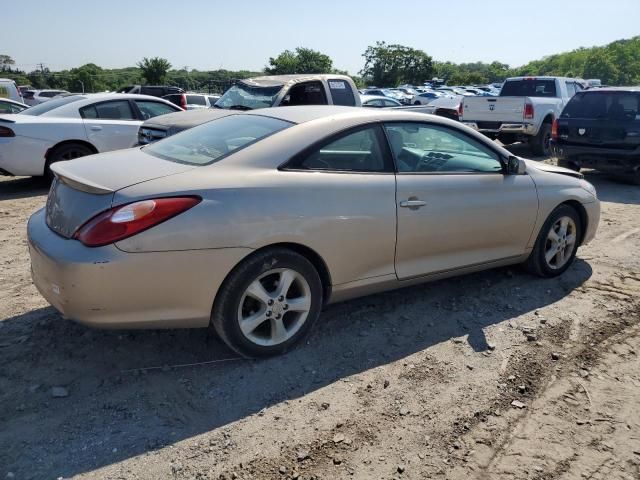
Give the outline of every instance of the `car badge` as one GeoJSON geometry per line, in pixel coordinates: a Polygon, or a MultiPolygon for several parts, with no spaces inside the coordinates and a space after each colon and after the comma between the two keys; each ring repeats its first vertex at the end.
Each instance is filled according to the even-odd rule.
{"type": "Polygon", "coordinates": [[[495,105],[491,104],[490,106],[489,104],[489,109],[490,111],[494,111],[495,109],[495,105]]]}
{"type": "Polygon", "coordinates": [[[583,128],[579,128],[578,131],[579,135],[584,135],[586,131],[587,130],[583,128]]]}

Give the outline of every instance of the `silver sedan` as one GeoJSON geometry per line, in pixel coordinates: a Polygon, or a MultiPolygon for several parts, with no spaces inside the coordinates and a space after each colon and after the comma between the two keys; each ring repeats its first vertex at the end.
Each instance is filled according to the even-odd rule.
{"type": "Polygon", "coordinates": [[[601,210],[594,188],[577,172],[518,158],[469,128],[443,118],[417,113],[348,107],[310,106],[266,109],[254,112],[240,112],[212,121],[146,147],[112,152],[54,164],[55,177],[46,206],[29,220],[28,233],[34,283],[46,299],[66,317],[93,326],[106,328],[213,327],[231,348],[248,357],[283,353],[307,336],[325,304],[423,282],[504,265],[523,264],[533,273],[547,277],[559,275],[570,267],[579,246],[594,238],[601,210]]]}

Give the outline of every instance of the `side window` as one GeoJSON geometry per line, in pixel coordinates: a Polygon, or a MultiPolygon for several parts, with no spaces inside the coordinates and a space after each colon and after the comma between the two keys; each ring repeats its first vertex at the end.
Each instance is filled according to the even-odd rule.
{"type": "Polygon", "coordinates": [[[90,106],[85,107],[80,109],[80,114],[82,118],[87,119],[127,120],[135,120],[129,103],[126,99],[117,101],[105,102],[90,106]]]}
{"type": "Polygon", "coordinates": [[[146,120],[157,116],[175,112],[177,110],[168,105],[163,103],[146,100],[134,100],[141,113],[144,120],[146,120]]]}
{"type": "Polygon", "coordinates": [[[565,81],[568,96],[569,98],[573,97],[574,94],[575,96],[576,90],[575,84],[576,83],[567,81],[566,83],[565,81]]]}
{"type": "Polygon", "coordinates": [[[355,98],[351,87],[349,83],[344,80],[333,80],[329,79],[328,82],[329,89],[333,100],[333,104],[338,105],[351,106],[355,106],[356,104],[355,98]]]}
{"type": "Polygon", "coordinates": [[[498,154],[479,142],[463,133],[452,129],[432,124],[414,123],[387,123],[385,129],[399,172],[438,173],[501,173],[503,169],[498,154]]]}
{"type": "Polygon", "coordinates": [[[327,103],[326,95],[322,83],[318,81],[311,81],[298,84],[291,87],[288,94],[285,97],[281,103],[281,106],[308,105],[326,105],[327,103]]]}
{"type": "Polygon", "coordinates": [[[384,100],[383,102],[385,107],[391,107],[398,106],[398,103],[391,100],[384,100]]]}
{"type": "Polygon", "coordinates": [[[383,101],[379,99],[375,99],[365,102],[367,103],[363,106],[372,107],[382,107],[383,105],[383,101]]]}
{"type": "Polygon", "coordinates": [[[330,141],[324,145],[309,152],[307,151],[294,161],[290,167],[295,169],[314,170],[362,172],[379,172],[392,171],[391,165],[382,148],[383,143],[382,132],[378,126],[363,128],[344,134],[336,139],[330,141]]]}
{"type": "Polygon", "coordinates": [[[200,95],[187,95],[187,104],[204,105],[206,106],[206,101],[204,96],[200,95]]]}

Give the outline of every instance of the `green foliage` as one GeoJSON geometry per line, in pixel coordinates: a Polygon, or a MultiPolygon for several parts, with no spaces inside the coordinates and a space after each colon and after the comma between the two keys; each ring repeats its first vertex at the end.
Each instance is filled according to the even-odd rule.
{"type": "Polygon", "coordinates": [[[142,75],[148,84],[155,85],[160,85],[164,84],[167,74],[171,67],[171,65],[169,61],[163,58],[157,57],[150,58],[144,57],[137,65],[142,71],[142,75]]]}
{"type": "Polygon", "coordinates": [[[269,58],[269,65],[265,68],[265,72],[272,75],[291,74],[309,74],[332,73],[332,61],[330,57],[318,51],[306,48],[298,47],[294,51],[286,50],[274,58],[269,58]]]}
{"type": "Polygon", "coordinates": [[[423,51],[396,44],[388,45],[384,42],[377,42],[375,46],[369,46],[363,55],[365,62],[361,75],[377,86],[396,86],[403,83],[412,84],[421,84],[425,81],[431,79],[434,71],[432,58],[423,51]]]}
{"type": "Polygon", "coordinates": [[[640,35],[629,39],[616,41],[602,47],[581,48],[568,52],[549,56],[515,69],[513,73],[519,75],[549,75],[572,76],[583,78],[600,78],[603,84],[612,85],[635,85],[640,83],[640,35]]]}
{"type": "Polygon", "coordinates": [[[0,55],[0,71],[5,72],[5,71],[10,70],[11,66],[15,64],[15,62],[9,55],[1,54],[0,55]]]}

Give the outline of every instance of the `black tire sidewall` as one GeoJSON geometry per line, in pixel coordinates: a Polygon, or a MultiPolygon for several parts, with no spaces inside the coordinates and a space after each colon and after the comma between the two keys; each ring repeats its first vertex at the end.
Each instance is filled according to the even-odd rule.
{"type": "Polygon", "coordinates": [[[535,268],[536,272],[546,277],[554,277],[563,274],[573,263],[578,250],[583,226],[578,212],[572,207],[568,205],[560,205],[549,215],[538,236],[534,250],[531,254],[536,256],[532,259],[536,262],[535,268]],[[567,216],[573,219],[576,226],[576,242],[570,258],[563,267],[557,269],[553,269],[547,264],[545,256],[545,246],[549,231],[558,219],[563,216],[567,216]]]}
{"type": "Polygon", "coordinates": [[[223,284],[215,300],[212,316],[212,324],[216,331],[229,347],[243,356],[252,358],[272,356],[284,353],[306,338],[320,314],[323,302],[323,290],[321,280],[314,266],[303,256],[290,250],[282,249],[275,249],[262,252],[246,259],[231,272],[223,284]],[[241,331],[237,319],[237,311],[243,295],[250,283],[267,271],[280,268],[288,268],[296,271],[304,277],[309,285],[311,293],[311,307],[305,322],[297,333],[285,342],[276,346],[260,346],[247,339],[241,331]]]}
{"type": "Polygon", "coordinates": [[[49,180],[53,180],[54,175],[50,168],[53,163],[64,161],[69,161],[61,156],[67,151],[73,149],[83,150],[86,151],[86,156],[94,154],[94,152],[88,147],[84,145],[77,143],[69,143],[67,144],[56,147],[50,155],[45,165],[45,169],[44,174],[49,180]]]}
{"type": "Polygon", "coordinates": [[[551,133],[551,124],[547,123],[543,123],[540,130],[536,136],[532,137],[532,142],[531,146],[534,153],[538,155],[544,156],[548,156],[550,153],[550,146],[548,141],[546,144],[546,150],[545,147],[545,138],[549,138],[550,141],[551,133]]]}

